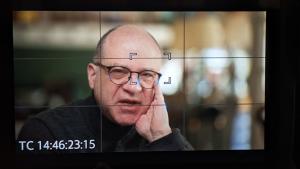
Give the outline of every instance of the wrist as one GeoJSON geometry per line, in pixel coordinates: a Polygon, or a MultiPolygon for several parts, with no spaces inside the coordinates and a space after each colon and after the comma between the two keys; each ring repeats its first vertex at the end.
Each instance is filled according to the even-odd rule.
{"type": "Polygon", "coordinates": [[[172,133],[172,131],[170,127],[168,127],[165,129],[156,131],[153,133],[151,138],[147,140],[150,142],[156,141],[157,140],[168,135],[172,133]]]}

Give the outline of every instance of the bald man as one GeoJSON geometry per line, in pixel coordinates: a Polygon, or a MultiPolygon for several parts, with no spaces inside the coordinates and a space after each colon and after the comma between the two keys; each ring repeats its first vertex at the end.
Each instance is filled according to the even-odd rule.
{"type": "Polygon", "coordinates": [[[192,147],[180,133],[179,129],[171,129],[169,124],[168,113],[165,105],[164,98],[158,84],[161,75],[159,72],[162,62],[161,58],[162,54],[160,47],[154,38],[146,30],[134,25],[123,25],[112,29],[105,34],[98,43],[95,57],[92,62],[88,64],[87,68],[88,82],[92,92],[91,96],[83,100],[78,101],[71,104],[43,112],[27,121],[20,133],[17,141],[18,149],[24,151],[43,152],[96,152],[119,151],[171,151],[192,150],[192,147]]]}

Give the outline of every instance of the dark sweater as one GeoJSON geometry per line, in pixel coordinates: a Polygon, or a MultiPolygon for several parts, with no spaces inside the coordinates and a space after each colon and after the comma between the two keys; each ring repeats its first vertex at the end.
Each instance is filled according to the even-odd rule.
{"type": "MultiPolygon", "coordinates": [[[[43,152],[50,153],[54,152],[71,153],[90,153],[97,152],[120,151],[169,151],[192,150],[192,147],[180,133],[179,129],[173,129],[172,133],[151,143],[149,143],[139,135],[133,126],[128,126],[124,127],[111,122],[101,113],[100,108],[97,104],[93,96],[91,96],[83,100],[78,101],[69,105],[59,107],[42,112],[28,120],[23,127],[17,139],[17,150],[21,151],[19,141],[32,141],[35,148],[35,150],[30,152],[38,153],[43,152]],[[56,141],[62,141],[65,145],[65,150],[52,148],[53,150],[42,148],[44,150],[39,150],[37,142],[41,140],[43,144],[47,141],[52,144],[56,141]],[[69,147],[75,146],[75,140],[80,140],[80,148],[70,149],[66,150],[69,147]],[[89,144],[91,139],[95,146],[89,144]],[[86,147],[92,146],[92,148],[88,148],[86,147]]],[[[24,150],[22,152],[29,152],[24,150]]]]}

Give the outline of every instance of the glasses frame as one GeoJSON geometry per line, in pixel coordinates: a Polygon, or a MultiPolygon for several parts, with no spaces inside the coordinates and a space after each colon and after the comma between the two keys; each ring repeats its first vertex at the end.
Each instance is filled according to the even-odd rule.
{"type": "MultiPolygon", "coordinates": [[[[100,63],[92,63],[100,67],[107,69],[107,71],[109,78],[111,82],[117,85],[122,85],[128,83],[129,80],[130,82],[131,76],[132,78],[132,73],[136,73],[138,74],[138,78],[137,79],[139,83],[140,84],[141,84],[140,79],[140,74],[146,71],[149,71],[154,73],[158,75],[158,81],[153,84],[156,85],[158,84],[160,79],[162,75],[162,74],[155,71],[149,70],[144,70],[139,72],[133,71],[132,72],[129,68],[122,66],[107,66],[100,63]],[[126,69],[127,69],[130,74],[127,81],[121,84],[118,84],[114,82],[111,78],[110,71],[114,68],[116,67],[120,67],[126,69]]],[[[140,86],[143,88],[148,89],[152,89],[154,86],[151,88],[147,88],[142,85],[140,86]]]]}

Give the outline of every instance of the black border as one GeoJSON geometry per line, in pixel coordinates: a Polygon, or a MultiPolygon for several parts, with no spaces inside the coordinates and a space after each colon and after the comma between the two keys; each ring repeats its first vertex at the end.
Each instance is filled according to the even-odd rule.
{"type": "Polygon", "coordinates": [[[278,1],[268,4],[268,2],[262,3],[257,0],[241,1],[212,0],[194,1],[170,0],[162,2],[147,1],[111,0],[94,1],[68,0],[69,1],[14,0],[4,14],[6,19],[2,22],[6,22],[4,29],[6,40],[1,41],[1,48],[3,47],[6,60],[1,68],[6,76],[8,82],[3,85],[9,93],[6,99],[10,103],[4,102],[7,107],[6,113],[1,122],[4,121],[4,134],[2,134],[10,140],[1,145],[7,145],[4,149],[9,159],[3,164],[3,167],[7,166],[21,168],[93,168],[97,162],[102,162],[106,163],[113,168],[122,168],[126,167],[135,168],[167,168],[165,167],[204,168],[259,168],[270,167],[275,168],[280,167],[289,168],[289,158],[286,154],[290,154],[291,148],[285,146],[290,143],[291,131],[292,126],[290,122],[293,116],[293,101],[288,100],[293,93],[292,88],[284,82],[293,82],[293,77],[286,77],[286,73],[290,73],[288,68],[290,64],[285,56],[287,53],[287,39],[282,31],[285,30],[285,21],[278,1]],[[114,153],[92,154],[75,154],[55,156],[39,155],[15,155],[14,118],[13,108],[14,102],[13,68],[12,21],[12,10],[66,10],[70,11],[77,10],[83,11],[110,10],[138,10],[157,11],[161,10],[180,11],[211,11],[241,11],[246,10],[250,11],[267,10],[266,69],[266,121],[265,150],[233,151],[206,151],[184,152],[159,152],[137,153],[114,153]]]}
{"type": "Polygon", "coordinates": [[[276,9],[280,8],[280,0],[197,0],[166,0],[162,1],[158,0],[142,0],[144,1],[136,0],[91,0],[87,1],[79,0],[63,0],[65,1],[57,0],[13,0],[13,10],[42,10],[81,10],[79,11],[85,10],[93,11],[103,10],[101,11],[110,10],[138,10],[153,11],[168,10],[172,11],[176,10],[180,11],[207,10],[213,11],[228,10],[257,10],[276,9]]]}

